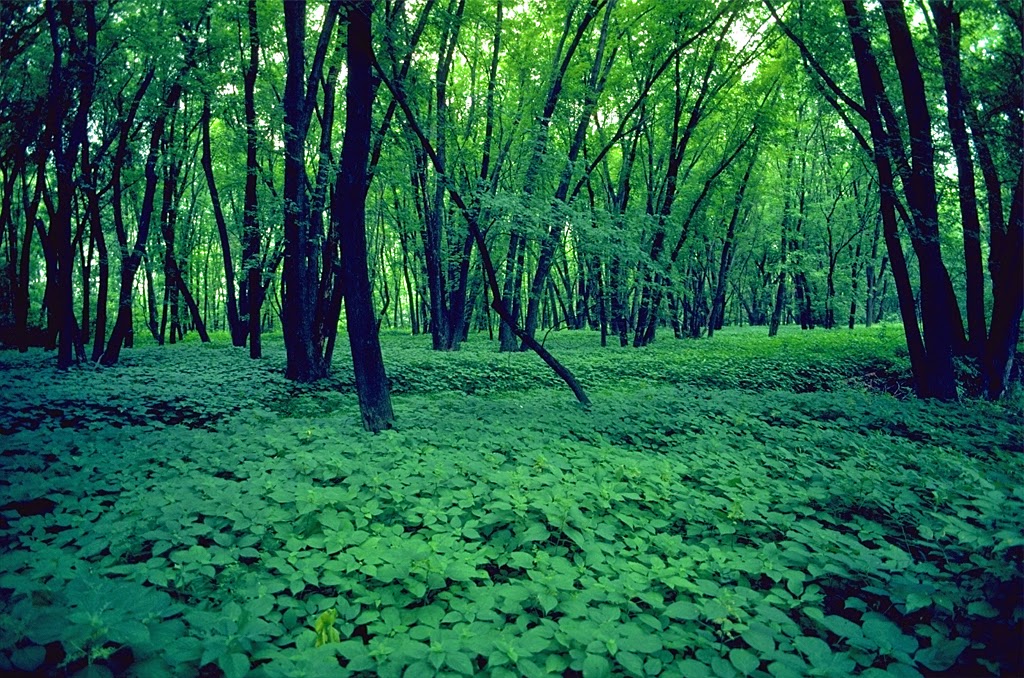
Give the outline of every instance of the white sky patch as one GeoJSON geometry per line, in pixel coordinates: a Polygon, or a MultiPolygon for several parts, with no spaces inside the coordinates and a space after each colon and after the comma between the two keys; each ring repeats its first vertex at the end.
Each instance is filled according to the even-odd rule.
{"type": "MultiPolygon", "coordinates": [[[[734,22],[729,33],[728,38],[735,49],[740,50],[755,40],[755,37],[747,29],[747,27],[738,22],[734,22]]],[[[750,63],[745,66],[742,71],[740,76],[742,81],[746,83],[753,81],[756,76],[760,63],[759,59],[753,59],[750,63]]]]}

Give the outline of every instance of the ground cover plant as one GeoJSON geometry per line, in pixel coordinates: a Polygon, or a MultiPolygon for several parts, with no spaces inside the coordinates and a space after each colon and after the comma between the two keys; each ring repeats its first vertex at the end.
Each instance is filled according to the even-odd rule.
{"type": "Polygon", "coordinates": [[[1012,403],[905,401],[908,366],[899,328],[879,327],[848,333],[783,332],[772,341],[738,329],[701,342],[661,342],[639,351],[595,348],[596,334],[551,334],[546,341],[590,389],[594,405],[582,410],[532,354],[498,354],[491,343],[473,339],[457,355],[430,352],[423,338],[385,335],[383,341],[399,428],[370,436],[360,425],[348,356],[339,354],[332,379],[306,386],[284,380],[284,349],[271,341],[261,362],[223,344],[143,347],[125,353],[118,368],[57,371],[43,352],[0,353],[0,672],[7,674],[181,676],[458,676],[594,676],[1015,675],[1021,672],[1024,511],[1020,409],[1012,403]]]}

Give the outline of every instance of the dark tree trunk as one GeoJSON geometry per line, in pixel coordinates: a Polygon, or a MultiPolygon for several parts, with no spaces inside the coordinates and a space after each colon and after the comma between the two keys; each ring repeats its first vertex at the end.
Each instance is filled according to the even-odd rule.
{"type": "Polygon", "coordinates": [[[919,396],[925,397],[929,394],[926,349],[918,324],[916,306],[910,281],[909,272],[899,236],[896,212],[897,202],[890,151],[891,141],[882,124],[881,109],[886,96],[879,71],[863,21],[863,11],[858,0],[844,0],[844,8],[867,117],[871,132],[873,158],[878,175],[881,215],[884,239],[893,274],[912,369],[919,396]]]}
{"type": "Polygon", "coordinates": [[[94,0],[79,4],[85,14],[85,45],[77,33],[76,4],[71,2],[47,3],[46,11],[54,57],[50,78],[48,133],[50,149],[55,160],[57,183],[57,208],[50,230],[56,261],[56,276],[52,290],[54,294],[50,300],[59,329],[58,369],[68,369],[73,364],[75,345],[81,343],[73,303],[73,278],[74,256],[72,241],[73,200],[76,191],[74,171],[80,148],[86,139],[88,118],[95,86],[97,28],[94,0]],[[65,46],[60,36],[62,25],[68,37],[69,64],[65,67],[63,60],[65,46]],[[64,127],[65,110],[73,110],[74,114],[66,131],[64,127]],[[77,106],[71,108],[71,89],[78,88],[77,106]]]}
{"type": "Polygon", "coordinates": [[[211,112],[209,93],[204,96],[201,118],[202,136],[202,149],[201,162],[207,183],[221,247],[225,275],[227,316],[229,329],[233,345],[237,347],[244,346],[246,327],[240,319],[236,294],[234,266],[232,260],[227,224],[222,209],[213,171],[210,134],[211,112]]]}
{"type": "Polygon", "coordinates": [[[145,271],[146,281],[146,290],[148,317],[148,321],[147,325],[154,339],[158,344],[162,345],[164,340],[164,333],[158,322],[158,313],[153,272],[153,263],[150,256],[145,255],[143,266],[145,271]]]}
{"type": "MultiPolygon", "coordinates": [[[[82,168],[86,202],[86,217],[88,221],[91,241],[95,244],[99,271],[97,287],[95,326],[92,349],[91,360],[96,362],[102,353],[104,339],[106,335],[108,294],[109,294],[109,255],[101,220],[101,211],[97,186],[97,172],[90,158],[88,141],[85,141],[82,150],[82,168]]],[[[83,315],[83,339],[86,332],[87,324],[83,315]]]]}
{"type": "MultiPolygon", "coordinates": [[[[15,330],[18,342],[19,351],[24,353],[28,350],[29,342],[28,320],[30,301],[29,291],[30,279],[31,246],[32,236],[38,221],[38,210],[46,180],[46,153],[40,149],[38,155],[35,186],[32,197],[25,209],[25,227],[20,254],[20,260],[18,280],[14,298],[14,312],[15,330]]],[[[22,193],[28,192],[27,181],[23,180],[22,193]]]]}
{"type": "Polygon", "coordinates": [[[923,396],[953,401],[957,396],[953,368],[954,326],[959,320],[959,310],[951,301],[951,284],[941,256],[934,168],[934,150],[931,137],[931,117],[927,104],[923,79],[901,0],[882,0],[893,56],[901,84],[908,125],[912,164],[907,197],[913,219],[914,244],[919,263],[921,303],[927,366],[921,390],[923,396]]]}
{"type": "Polygon", "coordinates": [[[505,276],[503,283],[501,302],[514,319],[514,323],[508,323],[502,316],[502,323],[499,329],[499,350],[504,353],[517,350],[518,346],[513,326],[518,326],[520,299],[520,292],[524,255],[523,251],[526,246],[525,237],[514,229],[510,236],[509,250],[506,257],[505,276]]]}
{"type": "Polygon", "coordinates": [[[1018,175],[1011,202],[1011,211],[1006,230],[1001,236],[1001,247],[996,266],[992,274],[993,307],[991,325],[986,353],[987,365],[988,397],[993,400],[1001,398],[1006,392],[1014,362],[1024,304],[1024,286],[1021,282],[1024,277],[1024,216],[1024,165],[1018,171],[1018,175]]]}
{"type": "Polygon", "coordinates": [[[308,178],[306,173],[305,146],[311,113],[322,71],[326,43],[331,38],[339,4],[333,2],[328,12],[311,73],[307,74],[305,52],[306,4],[305,0],[285,0],[284,7],[287,53],[286,80],[283,99],[285,130],[284,196],[284,227],[285,243],[282,300],[282,319],[287,357],[286,378],[301,382],[313,382],[326,376],[327,370],[321,347],[315,336],[318,300],[318,280],[316,263],[319,258],[318,243],[310,235],[310,200],[307,192],[308,178]]]}
{"type": "MultiPolygon", "coordinates": [[[[605,6],[603,22],[594,58],[585,87],[585,95],[575,132],[554,198],[555,204],[567,202],[575,164],[583,147],[589,125],[606,81],[607,69],[611,64],[605,64],[605,52],[612,12],[618,0],[610,0],[605,6]]],[[[541,295],[554,261],[555,252],[560,244],[564,231],[564,220],[556,213],[541,245],[535,270],[530,287],[524,330],[533,337],[537,328],[537,317],[541,295]]],[[[615,59],[612,53],[610,60],[615,59]]]]}
{"type": "Polygon", "coordinates": [[[966,97],[961,78],[960,49],[960,17],[951,0],[932,0],[931,5],[934,16],[947,105],[947,120],[957,168],[958,195],[963,234],[966,281],[966,298],[969,342],[968,351],[975,359],[983,356],[986,338],[984,295],[984,279],[975,175],[965,116],[966,97]]]}
{"type": "Polygon", "coordinates": [[[875,219],[875,225],[872,240],[871,251],[865,267],[865,326],[870,327],[875,321],[875,316],[877,309],[878,292],[875,265],[878,255],[878,245],[881,232],[882,221],[879,213],[875,219]]]}
{"type": "Polygon", "coordinates": [[[713,337],[714,331],[721,328],[724,322],[725,301],[728,273],[732,263],[735,232],[743,204],[745,194],[753,168],[756,162],[758,153],[755,147],[748,165],[742,177],[735,199],[720,258],[716,287],[708,327],[708,338],[713,337]]]}
{"type": "Polygon", "coordinates": [[[371,18],[372,4],[371,0],[355,0],[348,6],[348,81],[346,97],[346,123],[340,170],[335,191],[336,205],[332,211],[342,238],[342,265],[348,333],[351,348],[357,393],[364,427],[369,431],[378,432],[393,426],[394,417],[372,304],[372,292],[368,276],[365,222],[365,203],[368,184],[367,163],[369,158],[373,100],[371,18]]]}
{"type": "Polygon", "coordinates": [[[190,313],[193,325],[200,337],[201,343],[206,343],[210,342],[210,338],[198,304],[189,289],[176,262],[175,267],[174,276],[177,287],[190,313]]]}
{"type": "Polygon", "coordinates": [[[859,268],[861,256],[861,243],[858,241],[851,265],[851,296],[850,309],[848,319],[848,327],[850,330],[854,329],[857,307],[857,301],[859,286],[859,268]]]}
{"type": "Polygon", "coordinates": [[[2,186],[3,193],[0,208],[0,231],[7,242],[4,288],[3,293],[0,297],[0,326],[6,327],[12,324],[13,316],[14,300],[18,284],[18,230],[13,217],[13,197],[18,177],[24,170],[23,154],[19,154],[19,159],[15,161],[13,168],[4,167],[2,186]]]}
{"type": "Polygon", "coordinates": [[[109,366],[117,363],[121,348],[132,331],[132,292],[135,274],[144,256],[154,209],[157,180],[157,161],[168,114],[178,105],[182,91],[182,85],[177,80],[172,84],[163,104],[162,109],[153,124],[145,169],[145,189],[139,219],[138,235],[133,249],[123,262],[122,266],[117,319],[101,360],[102,364],[109,366]]]}
{"type": "Polygon", "coordinates": [[[248,0],[247,9],[249,40],[249,57],[244,79],[244,90],[246,137],[246,165],[247,169],[244,200],[242,247],[243,266],[246,271],[246,284],[241,287],[239,315],[243,321],[247,318],[250,350],[250,358],[257,359],[262,356],[261,327],[260,320],[264,286],[260,254],[261,244],[258,213],[257,178],[258,173],[255,92],[260,43],[258,28],[256,0],[248,0]]]}

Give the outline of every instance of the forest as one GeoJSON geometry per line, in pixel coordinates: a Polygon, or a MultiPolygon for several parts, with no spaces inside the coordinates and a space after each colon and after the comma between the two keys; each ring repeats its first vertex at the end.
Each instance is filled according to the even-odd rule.
{"type": "Polygon", "coordinates": [[[846,676],[1015,675],[1024,671],[1024,425],[1020,335],[1024,298],[1024,10],[1006,0],[0,0],[0,626],[0,673],[53,676],[846,676]]]}

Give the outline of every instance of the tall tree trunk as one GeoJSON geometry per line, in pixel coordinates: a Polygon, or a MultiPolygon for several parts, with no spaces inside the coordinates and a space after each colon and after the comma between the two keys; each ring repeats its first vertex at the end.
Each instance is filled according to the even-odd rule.
{"type": "Polygon", "coordinates": [[[957,396],[953,368],[954,313],[959,322],[959,311],[951,298],[951,284],[941,256],[938,222],[938,199],[935,186],[934,151],[931,135],[931,118],[926,99],[924,82],[901,0],[881,0],[894,60],[901,84],[908,125],[912,164],[909,190],[907,196],[913,220],[914,244],[919,263],[921,303],[927,366],[924,373],[923,396],[953,401],[957,396]]]}
{"type": "Polygon", "coordinates": [[[875,265],[878,255],[878,246],[882,223],[880,214],[876,214],[875,223],[870,254],[865,267],[865,327],[869,327],[875,322],[876,304],[878,298],[877,281],[875,265]]]}
{"type": "Polygon", "coordinates": [[[1006,392],[1014,362],[1024,304],[1024,286],[1020,283],[1024,275],[1024,202],[1024,165],[1018,171],[1018,175],[1011,202],[1011,210],[1006,231],[1001,238],[1002,249],[992,276],[993,306],[991,325],[986,353],[987,364],[988,398],[995,400],[1001,398],[1006,392]]]}
{"type": "Polygon", "coordinates": [[[334,24],[340,4],[332,1],[327,13],[311,71],[307,75],[305,54],[306,0],[284,0],[284,8],[287,49],[286,80],[283,98],[285,133],[284,194],[284,227],[285,243],[282,300],[282,319],[287,357],[286,378],[301,382],[312,382],[324,377],[328,370],[320,343],[315,339],[317,307],[319,301],[316,263],[319,258],[318,243],[310,234],[310,200],[307,192],[308,178],[306,173],[305,146],[312,109],[320,82],[327,45],[333,37],[334,24]]]}
{"type": "Polygon", "coordinates": [[[758,157],[758,150],[755,146],[749,163],[742,177],[735,199],[720,258],[717,282],[708,324],[708,338],[713,337],[714,331],[721,328],[724,322],[725,300],[728,274],[733,258],[733,247],[736,227],[751,174],[758,157]]]}
{"type": "Polygon", "coordinates": [[[502,291],[502,303],[514,320],[511,324],[502,317],[502,323],[499,328],[499,351],[504,352],[517,351],[518,345],[514,328],[518,326],[519,319],[520,293],[524,255],[523,251],[526,246],[525,237],[515,229],[510,235],[509,251],[506,256],[505,274],[502,291]]]}
{"type": "MultiPolygon", "coordinates": [[[[607,71],[615,57],[613,52],[608,64],[605,63],[605,55],[612,12],[618,0],[609,0],[605,6],[603,21],[594,58],[585,87],[585,96],[573,139],[554,199],[556,203],[566,203],[575,165],[582,150],[588,129],[606,80],[607,71]]],[[[560,245],[565,226],[560,214],[554,213],[546,236],[542,241],[535,271],[530,286],[524,330],[533,337],[537,328],[537,318],[541,294],[553,263],[556,249],[560,245]]]]}
{"type": "Polygon", "coordinates": [[[49,120],[47,124],[50,147],[55,161],[57,181],[57,209],[50,229],[56,260],[55,298],[50,299],[59,328],[58,369],[68,369],[73,363],[75,345],[81,343],[73,305],[73,277],[74,257],[71,225],[74,207],[73,201],[76,190],[74,172],[80,148],[86,139],[88,118],[95,86],[97,29],[94,0],[80,3],[85,15],[85,45],[81,44],[76,28],[75,4],[67,1],[56,3],[52,0],[45,5],[54,57],[50,78],[49,120]],[[77,105],[65,136],[64,115],[71,105],[71,88],[76,85],[78,89],[77,105]],[[61,25],[67,33],[69,58],[67,68],[63,63],[64,45],[60,36],[61,25]],[[70,78],[77,78],[79,82],[71,83],[70,78]]]}
{"type": "Polygon", "coordinates": [[[174,272],[174,278],[178,289],[190,313],[193,325],[200,337],[201,343],[206,343],[210,342],[210,338],[207,329],[197,302],[188,287],[179,267],[175,261],[174,272]]]}
{"type": "Polygon", "coordinates": [[[861,244],[858,240],[851,265],[851,296],[850,309],[848,319],[848,329],[853,330],[855,326],[855,321],[857,309],[857,300],[859,288],[859,267],[861,259],[861,244]]]}
{"type": "Polygon", "coordinates": [[[164,100],[162,109],[153,123],[148,153],[145,168],[145,186],[143,200],[139,216],[138,236],[131,252],[122,265],[117,319],[101,359],[102,364],[109,366],[117,363],[122,346],[132,330],[132,294],[134,278],[146,249],[154,209],[157,180],[157,161],[168,114],[178,105],[182,91],[181,83],[177,78],[170,88],[164,100]]]}
{"type": "Polygon", "coordinates": [[[393,426],[394,416],[372,304],[372,293],[368,276],[365,219],[365,204],[368,185],[367,164],[369,157],[373,99],[371,21],[372,2],[368,0],[352,0],[348,7],[348,81],[346,97],[346,124],[342,152],[342,160],[335,193],[336,203],[332,212],[342,237],[342,257],[347,323],[358,397],[364,426],[368,431],[377,432],[393,426]]]}
{"type": "MultiPolygon", "coordinates": [[[[30,283],[31,242],[38,220],[37,216],[42,194],[45,189],[46,177],[46,163],[47,153],[42,149],[37,149],[36,179],[32,197],[24,208],[25,220],[24,235],[20,251],[19,277],[14,300],[14,310],[15,330],[18,342],[19,351],[23,353],[28,350],[29,342],[28,318],[30,303],[29,287],[30,283]]],[[[22,194],[28,194],[27,179],[22,180],[22,194]]]]}
{"type": "Polygon", "coordinates": [[[24,170],[24,154],[19,152],[13,168],[6,167],[2,168],[3,175],[2,188],[3,193],[0,205],[0,234],[7,240],[4,288],[4,292],[0,300],[0,307],[3,311],[3,316],[0,320],[0,326],[8,327],[13,324],[13,317],[14,301],[18,284],[18,231],[13,214],[13,203],[15,188],[18,177],[24,170]],[[10,316],[6,316],[8,312],[12,312],[10,316]]]}
{"type": "Polygon", "coordinates": [[[236,294],[234,266],[232,260],[227,224],[223,212],[213,170],[212,160],[210,127],[211,123],[211,109],[209,92],[204,95],[201,117],[202,139],[202,149],[201,162],[206,179],[220,242],[224,268],[226,288],[226,301],[228,324],[233,346],[244,347],[246,328],[240,319],[236,294]]]}
{"type": "Polygon", "coordinates": [[[776,288],[773,309],[770,319],[768,337],[776,337],[783,318],[783,313],[786,301],[786,280],[788,276],[788,256],[790,248],[789,241],[789,228],[791,199],[789,189],[792,179],[794,159],[792,155],[787,159],[786,180],[786,192],[783,205],[783,214],[781,228],[781,240],[779,248],[779,270],[776,277],[776,288]]]}
{"type": "Polygon", "coordinates": [[[255,84],[258,71],[260,40],[258,26],[256,0],[248,0],[247,9],[249,40],[248,64],[244,75],[244,91],[246,138],[246,178],[244,200],[242,246],[243,266],[246,272],[246,283],[240,290],[240,303],[239,314],[243,320],[248,319],[250,359],[259,359],[262,355],[261,328],[261,310],[264,286],[260,254],[261,244],[258,213],[257,178],[258,173],[255,95],[255,84]]]}
{"type": "MultiPolygon", "coordinates": [[[[102,219],[97,182],[98,178],[96,168],[92,163],[89,143],[87,139],[82,145],[82,170],[85,187],[86,213],[91,239],[95,245],[99,271],[97,286],[95,325],[91,358],[94,362],[99,359],[103,349],[103,341],[106,335],[108,293],[109,295],[109,254],[102,226],[102,219]]],[[[87,324],[83,319],[83,335],[87,332],[86,328],[87,324]]]]}
{"type": "MultiPolygon", "coordinates": [[[[879,182],[880,206],[884,237],[895,283],[908,350],[918,395],[925,398],[931,394],[931,378],[928,373],[931,368],[918,324],[916,308],[908,270],[900,239],[896,214],[897,204],[892,163],[890,155],[895,144],[883,126],[881,108],[889,105],[877,63],[868,37],[861,0],[844,0],[843,5],[864,102],[865,114],[871,131],[872,151],[879,182]]],[[[950,349],[950,370],[948,376],[952,378],[950,349]]]]}
{"type": "Polygon", "coordinates": [[[154,339],[159,345],[163,345],[164,341],[164,331],[159,324],[157,319],[158,313],[153,271],[153,263],[150,256],[145,255],[143,266],[145,271],[146,283],[146,292],[148,316],[148,321],[147,325],[154,339]]]}
{"type": "Polygon", "coordinates": [[[930,0],[934,16],[947,105],[947,120],[957,168],[958,195],[963,234],[966,281],[966,298],[968,325],[969,353],[977,359],[983,356],[986,339],[984,296],[984,279],[982,259],[980,228],[974,167],[967,130],[965,111],[966,98],[961,76],[960,51],[960,14],[953,6],[952,0],[930,0]]]}

